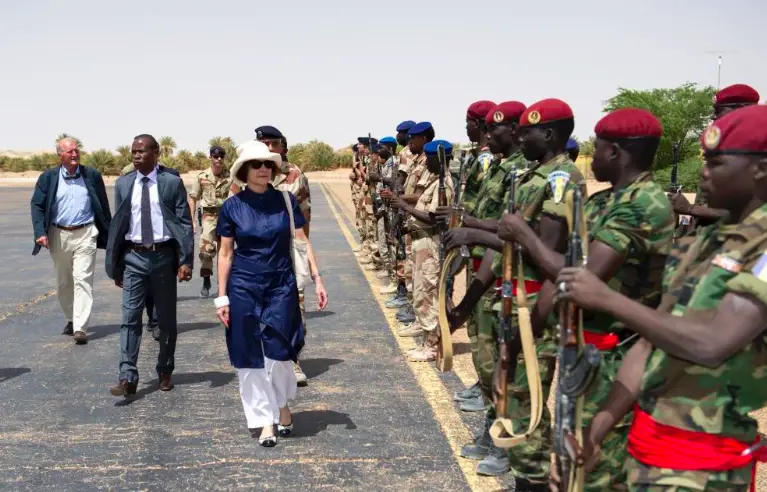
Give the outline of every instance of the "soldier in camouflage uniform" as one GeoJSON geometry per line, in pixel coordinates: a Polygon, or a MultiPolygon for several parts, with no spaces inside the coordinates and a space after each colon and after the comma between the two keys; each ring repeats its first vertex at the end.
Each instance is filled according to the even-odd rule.
{"type": "MultiPolygon", "coordinates": [[[[434,130],[430,122],[422,122],[415,125],[408,131],[409,139],[409,147],[413,157],[410,169],[404,184],[404,191],[402,197],[408,204],[415,205],[429,181],[430,173],[426,164],[426,156],[423,149],[426,144],[434,139],[434,130]]],[[[397,314],[397,318],[400,323],[399,336],[414,337],[421,335],[421,330],[414,324],[416,320],[416,314],[413,305],[406,301],[398,306],[397,303],[387,304],[387,307],[402,307],[397,314]]],[[[407,251],[408,255],[405,266],[405,275],[409,278],[414,278],[414,261],[412,247],[413,237],[408,234],[411,242],[411,249],[407,251]]],[[[410,294],[414,294],[412,288],[410,294]]]]}
{"type": "Polygon", "coordinates": [[[370,184],[368,174],[371,164],[371,146],[377,144],[377,140],[366,137],[358,137],[358,152],[360,165],[358,169],[360,174],[358,192],[358,209],[360,229],[360,236],[362,243],[361,253],[359,262],[363,265],[373,264],[376,249],[375,234],[375,229],[372,200],[370,190],[371,182],[370,184]]]}
{"type": "Polygon", "coordinates": [[[196,211],[198,203],[202,210],[202,225],[199,244],[199,256],[201,260],[200,276],[204,279],[200,293],[202,297],[208,297],[211,286],[211,277],[213,273],[213,261],[217,253],[218,238],[216,232],[219,210],[228,196],[232,181],[229,175],[229,171],[223,167],[225,156],[225,150],[219,146],[212,146],[210,150],[210,167],[197,175],[188,195],[189,206],[191,211],[196,211]]]}
{"type": "MultiPolygon", "coordinates": [[[[584,207],[589,233],[589,259],[587,268],[606,281],[610,288],[654,309],[660,301],[663,268],[673,242],[674,216],[664,190],[654,182],[650,171],[662,131],[661,123],[648,111],[637,109],[621,109],[604,117],[595,127],[596,140],[592,169],[597,180],[614,185],[589,197],[584,207]]],[[[605,402],[624,356],[635,339],[623,324],[604,314],[584,312],[584,340],[600,349],[602,358],[598,376],[585,394],[584,425],[588,425],[601,405],[605,402]]],[[[534,319],[546,319],[552,311],[555,290],[553,282],[564,264],[564,256],[545,246],[524,220],[516,216],[506,216],[499,229],[499,235],[517,240],[548,281],[539,296],[534,319]]],[[[628,457],[625,446],[631,416],[627,416],[602,443],[606,459],[586,477],[586,491],[625,490],[624,463],[628,457]]]]}
{"type": "MultiPolygon", "coordinates": [[[[707,207],[705,200],[698,186],[695,197],[695,202],[691,205],[682,193],[670,193],[669,197],[675,212],[680,215],[687,215],[691,217],[691,221],[687,223],[682,222],[676,235],[681,236],[698,227],[710,225],[714,223],[723,216],[723,211],[707,207]]],[[[759,104],[760,94],[750,86],[742,84],[736,84],[723,88],[715,94],[713,103],[714,121],[739,108],[759,104]]]]}
{"type": "MultiPolygon", "coordinates": [[[[426,362],[435,361],[439,342],[438,317],[438,286],[441,267],[439,255],[439,230],[436,219],[431,213],[435,211],[439,202],[439,186],[440,162],[438,158],[438,146],[443,145],[446,159],[451,156],[452,146],[449,142],[442,140],[434,140],[425,144],[423,153],[426,157],[427,171],[419,184],[423,183],[424,189],[414,206],[408,205],[401,196],[392,203],[396,208],[400,208],[409,214],[406,225],[413,242],[412,248],[414,261],[413,302],[416,320],[409,329],[421,330],[422,342],[420,346],[408,353],[410,361],[426,362]]],[[[446,199],[450,201],[454,192],[447,170],[445,168],[444,190],[446,199]]]]}
{"type": "MultiPolygon", "coordinates": [[[[547,99],[538,102],[526,109],[520,118],[523,154],[527,161],[538,161],[517,180],[515,200],[519,213],[550,249],[563,253],[567,235],[565,195],[567,191],[579,187],[585,192],[585,179],[564,150],[574,127],[573,113],[569,105],[559,99],[547,99]]],[[[502,274],[502,260],[496,253],[503,250],[504,239],[486,229],[485,230],[466,228],[455,229],[449,233],[449,248],[464,244],[478,244],[495,250],[487,252],[461,307],[451,314],[451,326],[458,326],[486,290],[490,288],[502,274]]],[[[514,472],[518,487],[541,488],[548,481],[550,465],[550,416],[545,408],[543,418],[536,432],[523,444],[509,450],[510,465],[514,472]]],[[[523,360],[520,353],[510,391],[509,418],[513,421],[518,432],[527,428],[530,416],[530,398],[523,360]]],[[[547,400],[554,372],[556,347],[554,329],[548,325],[536,342],[543,388],[543,400],[547,400]]],[[[526,292],[530,301],[535,301],[543,285],[544,277],[537,265],[527,262],[524,266],[526,292]]],[[[518,320],[513,315],[512,326],[516,327],[518,320]]],[[[496,464],[501,464],[501,458],[496,456],[496,464]]],[[[505,195],[503,203],[509,203],[505,195]]]]}
{"type": "MultiPolygon", "coordinates": [[[[388,308],[401,308],[408,303],[408,287],[413,279],[407,267],[407,259],[411,252],[410,238],[402,232],[400,225],[404,220],[404,213],[393,214],[392,228],[400,232],[402,242],[405,246],[405,259],[397,258],[395,273],[396,277],[396,285],[394,289],[385,287],[380,290],[382,294],[392,293],[392,297],[385,302],[388,308]]],[[[396,128],[397,133],[395,138],[400,149],[396,158],[396,165],[397,171],[393,187],[399,194],[404,193],[404,186],[413,165],[414,157],[409,147],[409,130],[417,123],[407,120],[400,123],[396,128]]],[[[389,190],[382,190],[381,197],[390,201],[393,197],[393,193],[389,190]]],[[[396,248],[402,249],[399,238],[391,238],[396,244],[396,248]]]]}
{"type": "Polygon", "coordinates": [[[663,297],[656,311],[617,293],[585,269],[564,268],[556,281],[563,286],[561,297],[590,310],[608,313],[643,338],[627,353],[609,399],[585,433],[584,454],[588,470],[600,456],[600,443],[636,402],[628,440],[628,490],[633,491],[664,492],[737,491],[755,490],[754,478],[756,461],[767,461],[767,448],[759,446],[758,424],[748,413],[767,405],[767,349],[767,200],[767,107],[756,105],[736,110],[714,122],[701,136],[706,162],[702,172],[701,186],[711,206],[729,212],[723,220],[676,241],[663,275],[663,297]]]}
{"type": "MultiPolygon", "coordinates": [[[[482,170],[487,168],[494,159],[487,145],[487,131],[485,119],[490,111],[496,104],[486,99],[472,103],[468,108],[466,114],[466,128],[467,136],[472,145],[464,172],[465,176],[465,184],[462,190],[461,199],[461,206],[466,213],[470,214],[474,212],[482,181],[482,170]]],[[[479,381],[476,384],[455,394],[454,399],[459,402],[461,410],[475,412],[486,410],[486,405],[481,391],[479,381]]],[[[476,315],[471,315],[467,321],[467,332],[472,350],[472,358],[475,369],[479,373],[479,367],[476,355],[477,331],[476,315]]],[[[443,210],[437,210],[440,216],[449,221],[452,213],[452,208],[448,207],[443,210]]],[[[466,286],[470,285],[473,264],[466,267],[466,286]]]]}
{"type": "MultiPolygon", "coordinates": [[[[527,169],[528,163],[520,150],[518,130],[519,118],[526,108],[524,104],[512,100],[492,107],[484,120],[489,136],[488,147],[491,152],[500,157],[491,163],[485,175],[478,193],[479,199],[472,214],[464,212],[462,222],[464,227],[495,229],[506,208],[503,201],[508,187],[510,174],[514,171],[520,173],[527,169]]],[[[470,318],[477,331],[471,342],[472,353],[479,379],[483,404],[486,414],[483,430],[472,443],[462,447],[460,456],[481,461],[478,466],[478,472],[482,474],[502,474],[508,471],[508,459],[504,451],[494,447],[489,435],[489,428],[495,418],[491,389],[494,365],[497,358],[498,314],[493,311],[493,299],[497,296],[493,288],[483,293],[480,302],[472,301],[469,295],[463,303],[472,302],[476,304],[470,318]]],[[[477,246],[471,249],[472,271],[477,272],[487,249],[477,246]]],[[[465,306],[459,305],[457,309],[462,310],[465,306]]]]}

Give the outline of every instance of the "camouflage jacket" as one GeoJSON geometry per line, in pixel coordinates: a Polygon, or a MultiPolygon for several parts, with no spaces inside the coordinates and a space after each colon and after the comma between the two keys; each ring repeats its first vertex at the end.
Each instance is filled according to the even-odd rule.
{"type": "Polygon", "coordinates": [[[423,186],[428,182],[429,173],[426,164],[426,155],[423,153],[413,157],[405,184],[404,194],[407,195],[413,194],[419,184],[423,186]]]}
{"type": "Polygon", "coordinates": [[[304,173],[296,166],[290,163],[290,168],[288,174],[278,174],[275,178],[272,183],[275,188],[280,191],[287,191],[293,194],[296,198],[300,210],[310,217],[311,211],[311,201],[309,184],[308,179],[304,173]]]}
{"type": "MultiPolygon", "coordinates": [[[[472,216],[478,219],[489,220],[495,220],[500,219],[506,210],[507,203],[504,199],[507,195],[510,173],[514,168],[519,176],[528,168],[528,162],[519,150],[504,160],[496,159],[490,165],[481,184],[478,194],[478,199],[472,216]]],[[[472,257],[481,259],[485,253],[485,247],[473,247],[472,252],[472,257]]]]}
{"type": "Polygon", "coordinates": [[[485,174],[493,161],[494,157],[487,147],[484,147],[476,157],[472,157],[468,163],[468,172],[465,186],[463,190],[461,199],[463,208],[466,213],[473,216],[479,197],[479,193],[485,174]]]}
{"type": "Polygon", "coordinates": [[[399,151],[398,158],[398,173],[401,172],[407,175],[411,173],[415,157],[410,150],[409,146],[405,146],[399,151]]]}
{"type": "MultiPolygon", "coordinates": [[[[586,182],[584,177],[566,153],[557,156],[545,164],[536,164],[529,168],[518,180],[516,184],[515,202],[517,208],[523,215],[530,227],[539,233],[539,225],[542,215],[548,215],[566,220],[567,210],[564,198],[566,192],[579,185],[586,196],[586,182]]],[[[524,266],[526,280],[541,282],[542,277],[537,266],[531,262],[526,262],[524,266]]],[[[493,270],[498,278],[502,275],[502,259],[500,254],[493,263],[493,270]]],[[[509,198],[507,189],[503,202],[507,203],[509,198]]]]}
{"type": "MultiPolygon", "coordinates": [[[[758,426],[748,412],[767,406],[767,387],[764,382],[767,371],[767,331],[716,368],[709,368],[676,358],[657,348],[651,354],[646,364],[639,397],[640,407],[658,422],[687,430],[719,435],[750,443],[756,438],[758,426]]],[[[701,229],[697,234],[680,238],[674,246],[664,271],[663,302],[672,306],[671,315],[683,317],[688,313],[704,317],[714,311],[727,293],[747,294],[767,306],[767,205],[763,205],[739,224],[725,225],[721,222],[701,229]],[[678,271],[682,257],[693,254],[689,267],[683,272],[678,271]]],[[[639,483],[655,483],[663,480],[664,486],[678,483],[693,484],[700,490],[733,490],[732,486],[750,483],[751,468],[747,467],[727,472],[674,471],[653,469],[639,475],[639,483]]]]}
{"type": "MultiPolygon", "coordinates": [[[[619,253],[624,259],[618,272],[607,283],[611,288],[627,297],[650,307],[657,307],[660,301],[663,270],[673,242],[674,224],[674,214],[665,192],[653,179],[650,171],[641,174],[631,183],[616,192],[611,188],[596,193],[585,203],[585,213],[588,225],[590,241],[599,241],[619,253]]],[[[619,333],[625,327],[604,313],[584,313],[584,329],[599,333],[619,333]]]]}
{"type": "MultiPolygon", "coordinates": [[[[423,193],[420,196],[415,206],[416,211],[430,212],[434,212],[438,206],[439,190],[439,175],[435,174],[429,173],[427,182],[424,183],[425,188],[423,193]]],[[[413,216],[409,216],[406,223],[409,230],[415,230],[433,227],[418,220],[413,216]]],[[[444,184],[447,203],[451,203],[454,193],[454,189],[452,181],[446,173],[444,184]]]]}
{"type": "Polygon", "coordinates": [[[189,192],[189,197],[198,202],[198,205],[203,208],[220,208],[228,197],[232,181],[229,175],[229,171],[225,169],[222,170],[220,175],[216,176],[210,167],[198,174],[189,192]]]}

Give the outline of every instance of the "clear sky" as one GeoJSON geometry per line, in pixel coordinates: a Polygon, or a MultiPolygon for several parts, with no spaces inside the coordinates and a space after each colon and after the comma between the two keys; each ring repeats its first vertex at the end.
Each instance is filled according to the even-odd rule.
{"type": "Polygon", "coordinates": [[[465,142],[465,108],[476,99],[519,100],[527,104],[549,97],[559,97],[574,107],[577,137],[588,138],[601,113],[601,106],[620,86],[639,89],[676,86],[688,81],[713,85],[717,84],[717,52],[723,52],[722,85],[747,82],[767,97],[767,38],[764,33],[767,5],[766,0],[646,0],[639,2],[596,0],[564,1],[472,0],[362,2],[347,0],[248,0],[134,0],[127,2],[96,0],[1,0],[0,9],[0,149],[31,150],[52,149],[56,135],[65,131],[80,137],[88,149],[126,146],[139,132],[173,136],[181,149],[203,150],[211,136],[232,136],[237,143],[253,138],[255,127],[269,123],[281,129],[291,143],[319,138],[338,148],[369,132],[378,137],[393,134],[395,126],[404,119],[432,121],[439,138],[465,142]]]}

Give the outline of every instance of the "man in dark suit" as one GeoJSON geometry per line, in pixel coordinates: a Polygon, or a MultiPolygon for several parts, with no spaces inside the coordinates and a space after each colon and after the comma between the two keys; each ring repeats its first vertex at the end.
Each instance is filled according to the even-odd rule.
{"type": "Polygon", "coordinates": [[[57,295],[67,322],[62,334],[73,335],[77,344],[87,344],[87,329],[92,309],[93,299],[92,290],[96,251],[105,248],[111,219],[111,214],[102,175],[95,169],[80,164],[80,152],[76,140],[65,138],[55,144],[61,165],[43,172],[38,179],[31,201],[31,214],[35,242],[32,253],[36,256],[43,247],[49,250],[56,270],[57,282],[57,295]]]}
{"type": "MultiPolygon", "coordinates": [[[[147,316],[147,323],[146,327],[148,331],[154,339],[159,342],[160,334],[156,312],[154,308],[154,298],[152,297],[151,290],[147,289],[145,304],[145,308],[147,316]]],[[[166,172],[180,177],[179,172],[175,169],[159,164],[157,165],[158,172],[166,172]]],[[[123,168],[120,175],[124,175],[134,171],[135,167],[132,162],[123,168]]]]}
{"type": "Polygon", "coordinates": [[[158,361],[156,368],[160,380],[159,387],[163,392],[173,389],[171,378],[174,367],[174,359],[177,334],[176,309],[177,281],[188,281],[192,276],[194,237],[186,191],[180,177],[160,170],[156,164],[160,146],[152,135],[139,135],[134,140],[131,148],[135,170],[118,178],[115,184],[115,215],[110,227],[106,255],[106,273],[122,290],[121,358],[118,384],[109,390],[115,396],[131,396],[135,394],[139,378],[137,364],[142,331],[141,318],[147,291],[151,291],[155,304],[160,332],[158,361]]]}

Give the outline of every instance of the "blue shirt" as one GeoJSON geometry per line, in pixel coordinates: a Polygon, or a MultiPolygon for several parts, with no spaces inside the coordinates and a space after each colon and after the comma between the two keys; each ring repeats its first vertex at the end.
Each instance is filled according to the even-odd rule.
{"type": "Polygon", "coordinates": [[[79,167],[75,173],[74,177],[69,176],[64,166],[60,166],[60,170],[56,195],[53,211],[53,223],[62,226],[75,226],[89,223],[94,221],[94,216],[90,197],[79,167]]]}

